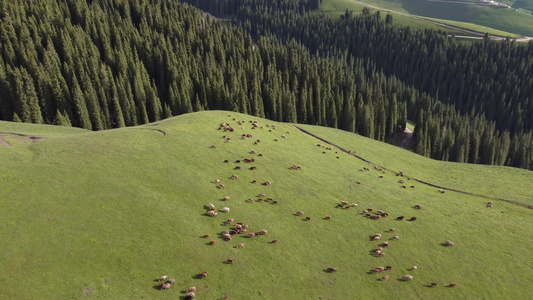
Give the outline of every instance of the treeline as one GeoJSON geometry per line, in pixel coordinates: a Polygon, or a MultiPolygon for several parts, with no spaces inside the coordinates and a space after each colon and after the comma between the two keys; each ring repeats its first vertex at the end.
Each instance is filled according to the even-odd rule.
{"type": "Polygon", "coordinates": [[[222,27],[218,22],[203,17],[201,12],[179,2],[138,0],[122,1],[49,1],[14,1],[9,4],[2,2],[0,20],[0,95],[0,111],[2,119],[80,127],[94,130],[142,124],[174,115],[207,109],[233,110],[281,121],[307,123],[341,128],[381,140],[392,133],[405,127],[407,108],[401,93],[407,88],[398,81],[378,73],[369,81],[365,76],[361,60],[346,64],[344,60],[314,56],[296,41],[283,45],[274,37],[261,38],[255,46],[250,36],[236,27],[222,27]]]}
{"type": "MultiPolygon", "coordinates": [[[[179,114],[208,109],[232,110],[280,121],[306,123],[339,128],[381,140],[398,130],[403,130],[408,117],[417,120],[416,150],[423,155],[449,160],[512,165],[527,168],[533,168],[531,133],[500,133],[493,120],[482,118],[479,113],[461,114],[453,107],[436,100],[436,96],[388,71],[371,57],[352,53],[358,46],[342,50],[333,42],[324,45],[336,32],[320,37],[322,30],[312,31],[313,27],[305,27],[312,39],[286,32],[281,27],[270,31],[268,20],[275,21],[278,16],[286,16],[280,9],[299,17],[286,22],[296,24],[307,18],[311,21],[325,20],[332,23],[349,20],[366,24],[362,29],[354,28],[361,37],[390,31],[400,33],[392,24],[392,19],[366,13],[357,18],[348,14],[337,21],[309,14],[309,8],[317,7],[317,1],[270,1],[265,5],[273,15],[259,25],[243,19],[244,28],[255,26],[254,34],[237,27],[223,24],[202,15],[201,11],[176,1],[154,0],[15,0],[0,3],[0,115],[2,119],[80,127],[95,130],[142,124],[179,114]],[[494,160],[482,150],[486,143],[494,152],[494,160]],[[491,133],[492,139],[485,143],[484,137],[491,133]],[[508,137],[510,146],[504,151],[508,137]],[[478,136],[484,143],[475,143],[478,136]]],[[[247,3],[251,5],[263,5],[264,1],[235,1],[219,3],[247,3]]],[[[427,32],[428,38],[435,35],[443,43],[447,43],[442,34],[427,32]]],[[[229,5],[219,11],[229,15],[233,8],[229,5]]],[[[384,49],[374,48],[374,52],[385,53],[384,49]]]]}
{"type": "MultiPolygon", "coordinates": [[[[392,15],[381,16],[379,12],[372,14],[366,8],[361,15],[355,16],[348,11],[339,18],[332,18],[320,13],[294,9],[274,10],[268,1],[255,1],[251,4],[244,0],[235,0],[234,11],[224,11],[225,16],[232,15],[236,23],[247,30],[254,37],[273,34],[283,41],[296,39],[311,51],[325,57],[345,57],[348,63],[352,60],[363,60],[367,78],[378,72],[397,78],[404,84],[413,88],[421,95],[409,102],[408,118],[417,121],[414,149],[417,153],[437,159],[463,162],[506,165],[533,169],[533,43],[518,45],[511,40],[495,42],[487,40],[470,44],[457,43],[443,32],[428,30],[416,31],[392,26],[392,15]]],[[[308,1],[293,1],[293,6],[302,8],[308,1]]],[[[203,1],[204,7],[213,1],[203,1]]]]}

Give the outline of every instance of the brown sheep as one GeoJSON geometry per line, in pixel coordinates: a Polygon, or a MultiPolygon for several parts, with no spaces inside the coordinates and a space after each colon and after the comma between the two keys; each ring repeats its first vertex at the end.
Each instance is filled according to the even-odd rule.
{"type": "Polygon", "coordinates": [[[192,286],[188,288],[187,293],[190,292],[196,292],[196,287],[194,286],[192,286]]]}
{"type": "Polygon", "coordinates": [[[205,271],[197,275],[198,278],[206,278],[208,274],[208,273],[209,272],[205,271]]]}
{"type": "Polygon", "coordinates": [[[228,196],[226,196],[221,199],[224,201],[229,201],[230,199],[230,197],[228,196]]]}
{"type": "Polygon", "coordinates": [[[266,230],[261,230],[260,233],[260,235],[267,235],[268,233],[268,231],[266,230]]]}
{"type": "Polygon", "coordinates": [[[445,242],[444,245],[449,247],[454,246],[454,242],[453,242],[449,240],[445,242]]]}
{"type": "Polygon", "coordinates": [[[332,272],[336,272],[337,270],[337,268],[333,267],[328,267],[326,270],[331,273],[332,272]]]}
{"type": "Polygon", "coordinates": [[[161,290],[165,289],[169,289],[171,285],[170,283],[161,283],[159,286],[161,290]]]}
{"type": "Polygon", "coordinates": [[[275,239],[270,242],[271,244],[275,244],[279,242],[277,241],[279,240],[275,239]]]}
{"type": "Polygon", "coordinates": [[[381,280],[382,281],[387,281],[389,279],[389,275],[386,275],[382,277],[381,280]]]}
{"type": "Polygon", "coordinates": [[[326,216],[325,219],[327,220],[331,220],[332,217],[330,216],[326,216]]]}
{"type": "Polygon", "coordinates": [[[271,184],[271,182],[269,181],[265,181],[263,184],[263,185],[268,186],[272,185],[271,184]]]}
{"type": "Polygon", "coordinates": [[[203,238],[208,238],[211,236],[209,234],[205,234],[204,236],[203,234],[203,238]]]}
{"type": "Polygon", "coordinates": [[[392,270],[393,267],[390,265],[388,265],[384,268],[386,268],[386,270],[392,270]]]}
{"type": "Polygon", "coordinates": [[[225,185],[224,184],[220,184],[219,187],[219,188],[224,189],[225,189],[225,185]]]}
{"type": "Polygon", "coordinates": [[[226,262],[229,264],[233,264],[234,262],[234,260],[232,259],[228,259],[226,262]]]}
{"type": "Polygon", "coordinates": [[[451,283],[447,286],[451,287],[455,287],[457,285],[454,281],[454,283],[451,283]]]}
{"type": "Polygon", "coordinates": [[[388,247],[389,245],[389,243],[388,242],[384,242],[380,245],[383,247],[388,247]]]}
{"type": "Polygon", "coordinates": [[[416,209],[421,209],[422,208],[420,204],[417,204],[413,207],[416,209]]]}
{"type": "Polygon", "coordinates": [[[436,286],[438,286],[438,283],[437,282],[433,282],[429,284],[433,287],[436,286]]]}
{"type": "Polygon", "coordinates": [[[312,219],[310,217],[306,217],[306,220],[309,221],[312,219]]]}
{"type": "Polygon", "coordinates": [[[209,244],[211,245],[215,245],[216,243],[216,241],[210,241],[209,244]]]}
{"type": "Polygon", "coordinates": [[[244,243],[240,243],[237,247],[238,248],[242,248],[246,245],[244,243]]]}

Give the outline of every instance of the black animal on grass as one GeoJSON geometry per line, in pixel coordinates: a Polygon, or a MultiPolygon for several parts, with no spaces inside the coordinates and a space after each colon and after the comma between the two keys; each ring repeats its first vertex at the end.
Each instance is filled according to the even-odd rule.
{"type": "Polygon", "coordinates": [[[404,216],[399,216],[401,217],[397,217],[396,220],[402,220],[406,217],[404,216]]]}
{"type": "Polygon", "coordinates": [[[408,220],[409,221],[414,221],[418,219],[415,217],[413,217],[408,220]]]}

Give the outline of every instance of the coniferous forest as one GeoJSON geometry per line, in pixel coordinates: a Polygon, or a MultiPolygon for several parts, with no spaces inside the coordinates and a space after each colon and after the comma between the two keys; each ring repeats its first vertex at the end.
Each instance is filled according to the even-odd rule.
{"type": "Polygon", "coordinates": [[[331,17],[318,12],[319,0],[187,0],[188,4],[169,0],[13,0],[0,2],[0,120],[63,125],[98,130],[142,124],[185,113],[202,110],[231,110],[279,121],[304,123],[338,128],[383,141],[396,132],[405,129],[407,118],[416,122],[414,149],[419,154],[439,160],[502,165],[533,169],[533,43],[519,44],[511,40],[463,43],[447,37],[445,32],[397,27],[391,16],[365,10],[359,16],[347,12],[339,17],[331,17]],[[218,21],[205,15],[202,10],[226,20],[218,21]]]}

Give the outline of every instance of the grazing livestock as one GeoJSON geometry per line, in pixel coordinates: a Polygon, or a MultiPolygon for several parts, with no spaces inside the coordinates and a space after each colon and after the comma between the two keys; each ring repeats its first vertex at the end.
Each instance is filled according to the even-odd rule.
{"type": "Polygon", "coordinates": [[[331,216],[326,216],[325,219],[327,220],[331,220],[331,216]]]}
{"type": "Polygon", "coordinates": [[[445,193],[445,191],[441,189],[437,190],[441,193],[445,193]]]}
{"type": "Polygon", "coordinates": [[[490,208],[492,207],[492,203],[488,202],[490,203],[487,203],[486,207],[489,208],[490,208]]]}
{"type": "Polygon", "coordinates": [[[220,179],[215,179],[214,182],[216,183],[220,183],[220,179]]]}
{"type": "Polygon", "coordinates": [[[241,244],[237,245],[237,248],[242,248],[246,245],[243,243],[239,243],[241,244]]]}
{"type": "Polygon", "coordinates": [[[210,241],[209,244],[211,245],[215,245],[216,243],[216,241],[210,241]]]}
{"type": "Polygon", "coordinates": [[[304,212],[303,211],[300,211],[296,212],[297,217],[298,216],[300,216],[304,215],[304,212]]]}
{"type": "Polygon", "coordinates": [[[228,259],[226,262],[229,264],[233,264],[234,262],[234,260],[232,259],[228,259]]]}
{"type": "Polygon", "coordinates": [[[165,276],[161,276],[159,279],[159,281],[166,281],[168,278],[168,276],[164,275],[165,276]]]}
{"type": "MultiPolygon", "coordinates": [[[[232,175],[231,178],[234,179],[238,179],[238,175],[232,175]]],[[[238,167],[239,169],[241,168],[239,167],[238,167]]]]}
{"type": "Polygon", "coordinates": [[[420,204],[417,204],[413,207],[416,209],[421,209],[422,208],[420,204]]]}
{"type": "Polygon", "coordinates": [[[393,267],[390,265],[389,265],[385,267],[387,271],[388,270],[392,270],[393,267]]]}
{"type": "Polygon", "coordinates": [[[399,236],[394,236],[390,239],[397,240],[399,239],[399,236]]]}
{"type": "Polygon", "coordinates": [[[368,218],[373,219],[380,219],[381,217],[381,215],[372,215],[368,218]]]}
{"type": "Polygon", "coordinates": [[[413,278],[413,276],[411,275],[404,275],[403,278],[405,281],[412,280],[413,278]]]}
{"type": "Polygon", "coordinates": [[[206,215],[213,217],[214,217],[218,216],[218,212],[217,214],[214,210],[208,210],[207,212],[206,210],[206,215]]]}
{"type": "Polygon", "coordinates": [[[215,208],[215,206],[211,203],[209,203],[209,206],[211,210],[214,210],[215,208]]]}
{"type": "Polygon", "coordinates": [[[414,221],[418,218],[415,217],[413,217],[408,220],[409,221],[414,221]]]}
{"type": "Polygon", "coordinates": [[[226,196],[222,198],[223,201],[227,201],[231,199],[230,198],[229,196],[226,196]]]}
{"type": "Polygon", "coordinates": [[[449,247],[454,246],[454,242],[453,242],[449,240],[447,240],[444,244],[444,245],[449,247]]]}
{"type": "Polygon", "coordinates": [[[272,185],[271,184],[271,182],[269,181],[265,181],[263,184],[263,185],[268,186],[272,185]]]}
{"type": "Polygon", "coordinates": [[[417,266],[413,266],[412,268],[411,266],[411,270],[416,270],[419,268],[417,266]]]}
{"type": "Polygon", "coordinates": [[[349,202],[345,201],[340,202],[343,204],[341,205],[348,205],[348,203],[349,202]]]}
{"type": "Polygon", "coordinates": [[[389,232],[394,232],[395,230],[395,228],[391,228],[390,227],[389,232]]]}
{"type": "Polygon", "coordinates": [[[328,267],[326,270],[326,271],[331,273],[332,272],[336,272],[337,270],[337,268],[333,267],[328,267]]]}
{"type": "Polygon", "coordinates": [[[219,187],[219,188],[224,189],[225,189],[225,185],[224,184],[220,184],[219,187]]]}
{"type": "MultiPolygon", "coordinates": [[[[235,170],[240,170],[241,168],[242,167],[238,166],[233,169],[235,170]]],[[[237,175],[233,175],[232,178],[235,178],[233,177],[237,175]]]]}
{"type": "Polygon", "coordinates": [[[251,232],[252,233],[248,233],[247,235],[249,238],[253,238],[257,235],[255,233],[251,232]]]}
{"type": "Polygon", "coordinates": [[[224,212],[228,212],[231,210],[227,207],[224,207],[224,209],[223,207],[221,211],[224,212]]]}
{"type": "Polygon", "coordinates": [[[159,283],[159,287],[161,290],[168,289],[169,289],[171,285],[170,283],[161,283],[160,285],[159,283]]]}
{"type": "Polygon", "coordinates": [[[198,278],[206,278],[208,274],[208,273],[209,272],[205,271],[197,275],[198,278]]]}
{"type": "Polygon", "coordinates": [[[248,169],[250,170],[255,170],[258,168],[255,166],[253,166],[248,169]]]}
{"type": "Polygon", "coordinates": [[[356,207],[359,205],[356,203],[352,203],[352,207],[356,207]]]}
{"type": "Polygon", "coordinates": [[[257,183],[257,180],[253,179],[255,180],[252,180],[252,183],[255,183],[253,184],[257,183]]]}
{"type": "Polygon", "coordinates": [[[451,283],[447,286],[450,287],[455,287],[457,285],[454,281],[454,283],[451,283]]]}
{"type": "Polygon", "coordinates": [[[399,216],[401,217],[397,217],[396,220],[402,220],[406,217],[404,216],[399,216]]]}
{"type": "Polygon", "coordinates": [[[403,180],[399,180],[400,185],[401,184],[405,183],[405,180],[401,179],[403,180]]]}
{"type": "Polygon", "coordinates": [[[268,233],[268,231],[266,230],[261,230],[260,233],[260,235],[267,235],[268,233]]]}
{"type": "Polygon", "coordinates": [[[277,241],[279,240],[275,239],[270,242],[271,244],[275,244],[279,242],[277,241]]]}
{"type": "Polygon", "coordinates": [[[188,293],[191,292],[196,292],[196,287],[194,286],[192,286],[188,288],[186,292],[188,293]]]}
{"type": "Polygon", "coordinates": [[[309,221],[312,219],[310,217],[306,217],[306,220],[309,221]]]}
{"type": "Polygon", "coordinates": [[[166,281],[166,283],[171,284],[175,283],[176,281],[176,279],[170,279],[166,281]]]}
{"type": "Polygon", "coordinates": [[[211,236],[208,234],[206,234],[201,237],[205,238],[209,238],[211,236]]]}
{"type": "Polygon", "coordinates": [[[437,286],[438,286],[438,283],[436,282],[431,282],[430,284],[432,287],[437,286]]]}
{"type": "Polygon", "coordinates": [[[230,220],[229,218],[226,222],[225,220],[225,225],[231,225],[234,221],[234,220],[232,217],[230,220]]]}
{"type": "Polygon", "coordinates": [[[382,277],[381,280],[382,281],[387,281],[389,279],[389,275],[386,275],[382,277]]]}
{"type": "Polygon", "coordinates": [[[388,242],[384,242],[380,244],[382,247],[388,247],[389,245],[389,243],[388,242]]]}

